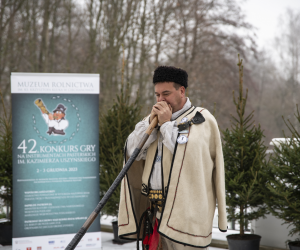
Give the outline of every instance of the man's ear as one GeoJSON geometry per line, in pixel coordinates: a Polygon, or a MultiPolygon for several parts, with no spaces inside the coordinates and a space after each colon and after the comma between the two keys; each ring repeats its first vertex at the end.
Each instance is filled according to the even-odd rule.
{"type": "Polygon", "coordinates": [[[185,92],[186,90],[184,86],[181,86],[180,88],[181,96],[184,97],[185,96],[185,92]]]}

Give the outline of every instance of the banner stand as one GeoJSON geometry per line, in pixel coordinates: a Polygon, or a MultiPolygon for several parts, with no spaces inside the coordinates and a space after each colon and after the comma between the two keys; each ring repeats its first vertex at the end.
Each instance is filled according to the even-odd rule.
{"type": "MultiPolygon", "coordinates": [[[[12,109],[13,150],[13,250],[43,250],[64,249],[82,225],[99,201],[99,108],[100,76],[96,74],[65,74],[31,73],[12,73],[11,78],[12,109]]],[[[98,218],[99,223],[94,223],[77,247],[84,249],[101,249],[100,218],[98,218]]]]}

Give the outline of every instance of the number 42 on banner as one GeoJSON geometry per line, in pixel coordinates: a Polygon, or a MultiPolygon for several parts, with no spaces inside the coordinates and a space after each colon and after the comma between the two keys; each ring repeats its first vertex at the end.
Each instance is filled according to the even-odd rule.
{"type": "MultiPolygon", "coordinates": [[[[22,153],[26,153],[26,149],[27,149],[26,145],[26,141],[24,139],[22,142],[18,147],[18,149],[24,150],[23,151],[22,153]]],[[[33,145],[31,149],[30,149],[28,153],[37,153],[36,149],[34,152],[34,148],[36,147],[36,140],[32,139],[29,139],[28,142],[29,144],[32,140],[33,141],[33,145]]]]}

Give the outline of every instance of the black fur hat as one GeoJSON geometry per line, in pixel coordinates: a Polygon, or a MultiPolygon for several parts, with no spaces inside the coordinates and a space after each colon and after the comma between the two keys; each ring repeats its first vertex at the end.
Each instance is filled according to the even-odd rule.
{"type": "Polygon", "coordinates": [[[171,66],[160,66],[155,69],[153,77],[153,82],[154,84],[160,82],[174,82],[183,86],[186,88],[188,87],[188,75],[186,71],[182,69],[171,66]]]}
{"type": "Polygon", "coordinates": [[[55,113],[56,111],[60,111],[65,114],[66,107],[64,105],[60,104],[58,104],[58,105],[54,111],[52,112],[55,113]]]}

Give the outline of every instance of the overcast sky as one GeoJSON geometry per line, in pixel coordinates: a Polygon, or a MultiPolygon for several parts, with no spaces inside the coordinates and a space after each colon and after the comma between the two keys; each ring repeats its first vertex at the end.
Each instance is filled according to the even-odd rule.
{"type": "Polygon", "coordinates": [[[260,49],[265,48],[271,49],[274,37],[279,34],[277,33],[279,22],[279,17],[285,14],[287,8],[300,11],[300,0],[242,0],[241,6],[246,16],[246,20],[258,29],[256,30],[257,38],[257,43],[260,49]]]}

